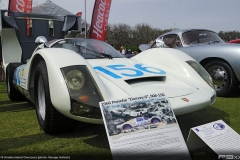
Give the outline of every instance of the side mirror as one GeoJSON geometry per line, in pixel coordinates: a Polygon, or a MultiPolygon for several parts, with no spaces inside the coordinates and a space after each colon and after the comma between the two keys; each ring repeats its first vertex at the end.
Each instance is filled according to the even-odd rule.
{"type": "Polygon", "coordinates": [[[42,44],[44,44],[44,46],[48,47],[47,42],[48,42],[46,38],[43,36],[38,36],[35,40],[35,44],[38,46],[42,44]]]}
{"type": "Polygon", "coordinates": [[[168,48],[168,47],[162,39],[156,39],[156,41],[155,42],[157,47],[160,48],[168,48]]]}

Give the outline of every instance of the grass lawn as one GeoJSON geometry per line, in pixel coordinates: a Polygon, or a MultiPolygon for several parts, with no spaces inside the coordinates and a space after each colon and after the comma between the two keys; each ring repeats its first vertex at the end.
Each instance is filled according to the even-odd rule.
{"type": "MultiPolygon", "coordinates": [[[[112,158],[105,129],[103,125],[98,125],[77,123],[75,129],[69,132],[51,136],[44,133],[40,128],[38,124],[35,111],[32,104],[25,102],[11,102],[8,98],[5,83],[0,83],[0,156],[46,156],[45,159],[51,159],[48,156],[70,156],[71,159],[85,160],[85,159],[89,160],[93,159],[100,160],[111,160],[112,158]]],[[[238,118],[240,114],[240,93],[234,98],[220,98],[218,97],[216,102],[212,107],[190,114],[177,117],[181,130],[186,141],[190,128],[217,120],[221,119],[224,121],[237,132],[240,133],[240,119],[238,118]]],[[[190,153],[193,160],[212,159],[216,158],[216,156],[210,148],[205,147],[190,153]]]]}

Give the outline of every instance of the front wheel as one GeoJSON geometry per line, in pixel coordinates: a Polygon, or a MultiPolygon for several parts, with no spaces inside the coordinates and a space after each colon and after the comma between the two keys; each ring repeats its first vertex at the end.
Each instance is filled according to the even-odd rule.
{"type": "Polygon", "coordinates": [[[239,83],[237,78],[231,67],[224,61],[220,60],[215,60],[208,62],[205,66],[205,68],[213,79],[213,84],[214,84],[217,95],[217,96],[224,97],[231,96],[235,94],[238,88],[239,83]]]}
{"type": "Polygon", "coordinates": [[[45,133],[50,134],[54,134],[59,132],[66,128],[68,124],[68,118],[59,113],[54,107],[51,102],[49,87],[48,75],[46,65],[44,61],[41,61],[37,66],[34,79],[35,97],[35,105],[37,117],[40,126],[45,133]]]}

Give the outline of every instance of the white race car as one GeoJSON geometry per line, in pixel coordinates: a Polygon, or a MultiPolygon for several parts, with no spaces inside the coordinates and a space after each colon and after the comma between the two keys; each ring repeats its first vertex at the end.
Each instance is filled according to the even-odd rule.
{"type": "MultiPolygon", "coordinates": [[[[180,51],[169,48],[156,48],[147,50],[129,59],[122,55],[110,45],[104,42],[92,39],[78,38],[72,38],[58,39],[47,42],[43,37],[38,37],[36,43],[40,42],[43,43],[36,48],[27,61],[21,60],[21,57],[12,60],[18,49],[13,50],[7,41],[17,44],[17,40],[15,30],[3,30],[1,31],[3,42],[3,57],[7,80],[7,87],[8,95],[11,100],[17,100],[26,98],[35,104],[36,111],[39,124],[45,133],[50,134],[58,133],[70,123],[69,119],[90,123],[99,124],[104,124],[98,102],[126,97],[133,97],[162,92],[166,95],[176,115],[180,115],[190,113],[207,107],[213,104],[216,99],[216,93],[213,87],[211,78],[201,65],[188,55],[180,51]]],[[[21,42],[22,46],[26,45],[27,41],[21,42]]],[[[21,19],[25,23],[25,19],[21,19]]]]}
{"type": "Polygon", "coordinates": [[[125,120],[129,120],[134,117],[138,117],[143,115],[147,113],[148,113],[148,108],[131,109],[130,108],[126,109],[127,108],[123,108],[119,109],[111,110],[111,112],[110,112],[113,116],[116,115],[117,115],[124,118],[125,120]]]}

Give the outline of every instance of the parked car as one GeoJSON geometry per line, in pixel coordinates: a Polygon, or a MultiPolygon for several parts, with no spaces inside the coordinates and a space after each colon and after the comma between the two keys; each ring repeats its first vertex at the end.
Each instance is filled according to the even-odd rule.
{"type": "Polygon", "coordinates": [[[150,118],[146,117],[139,117],[132,119],[128,121],[126,121],[126,122],[116,126],[116,128],[120,130],[122,132],[126,132],[126,133],[130,131],[136,131],[132,129],[138,129],[138,127],[144,127],[145,129],[152,128],[156,128],[156,123],[158,123],[162,122],[161,118],[159,117],[154,116],[150,118]],[[154,126],[151,126],[152,125],[154,126]]]}
{"type": "Polygon", "coordinates": [[[228,41],[228,43],[240,44],[240,39],[236,39],[234,40],[228,41]]]}
{"type": "Polygon", "coordinates": [[[120,116],[124,118],[126,119],[124,120],[130,120],[131,118],[141,116],[147,113],[148,113],[148,108],[131,109],[129,108],[125,109],[127,108],[123,108],[119,109],[116,109],[111,111],[111,113],[113,116],[116,115],[120,116]]]}
{"type": "MultiPolygon", "coordinates": [[[[35,106],[37,118],[40,126],[45,133],[50,134],[58,133],[72,124],[71,119],[88,123],[103,124],[102,116],[98,102],[129,97],[145,96],[154,93],[164,92],[172,106],[176,115],[180,115],[190,113],[207,107],[213,104],[216,99],[216,93],[213,87],[210,76],[193,58],[182,52],[174,49],[158,48],[145,51],[129,59],[125,57],[110,45],[105,42],[93,39],[75,38],[76,34],[80,33],[82,28],[78,26],[78,16],[60,17],[53,15],[40,15],[20,13],[13,13],[7,14],[1,13],[1,35],[3,54],[4,69],[6,70],[7,82],[7,90],[10,101],[29,99],[35,106]],[[27,36],[26,18],[31,21],[31,36],[27,36]],[[188,98],[188,102],[182,100],[188,98]]],[[[105,113],[109,118],[109,114],[105,113]]]]}
{"type": "Polygon", "coordinates": [[[240,58],[240,45],[231,45],[223,41],[218,35],[218,34],[210,30],[200,29],[184,29],[182,30],[175,30],[164,34],[160,36],[155,40],[153,44],[144,44],[139,46],[140,50],[145,50],[151,48],[165,47],[174,48],[182,51],[186,53],[192,57],[202,65],[206,69],[213,79],[214,87],[216,91],[218,96],[233,96],[238,89],[240,78],[240,68],[239,64],[240,58]],[[163,40],[164,44],[161,43],[163,40]]]}

